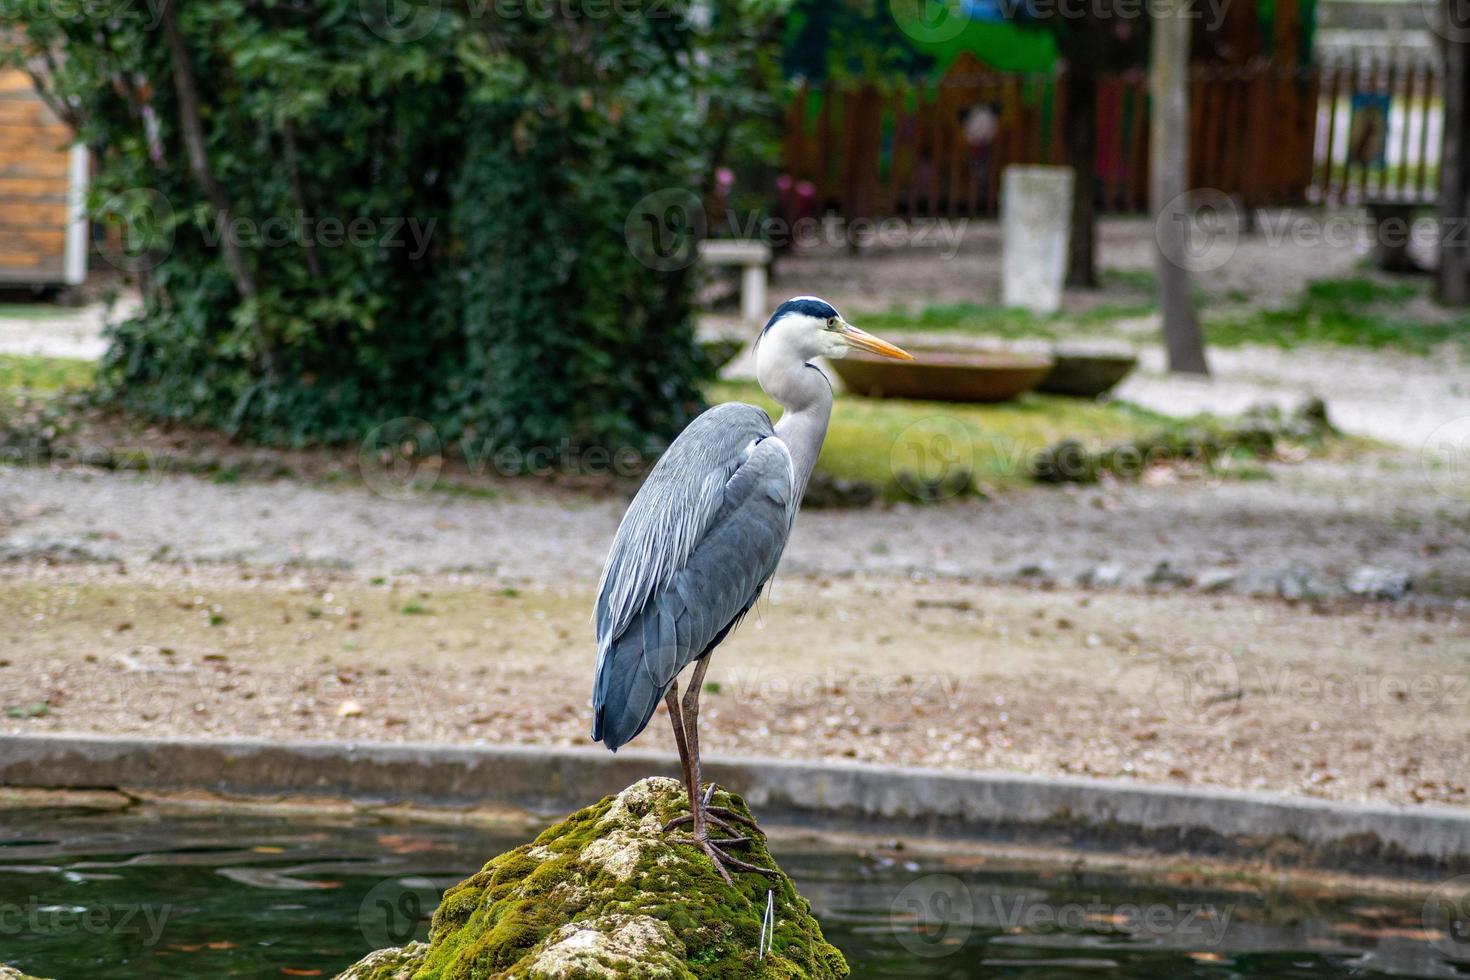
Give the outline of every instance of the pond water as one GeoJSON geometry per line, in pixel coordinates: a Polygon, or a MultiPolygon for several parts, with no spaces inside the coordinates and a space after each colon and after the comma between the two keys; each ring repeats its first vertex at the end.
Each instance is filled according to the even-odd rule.
{"type": "MultiPolygon", "coordinates": [[[[371,950],[421,937],[440,891],[480,867],[487,858],[526,839],[480,828],[292,815],[230,815],[157,812],[142,808],[119,813],[48,810],[0,812],[0,961],[58,980],[121,978],[328,977],[371,950]]],[[[1467,977],[1470,965],[1440,931],[1425,926],[1424,905],[1364,897],[1260,891],[1256,886],[1198,888],[1186,880],[1142,880],[1065,870],[1010,869],[979,860],[893,854],[874,856],[801,844],[776,851],[859,977],[1214,978],[1239,977],[1467,977]]]]}

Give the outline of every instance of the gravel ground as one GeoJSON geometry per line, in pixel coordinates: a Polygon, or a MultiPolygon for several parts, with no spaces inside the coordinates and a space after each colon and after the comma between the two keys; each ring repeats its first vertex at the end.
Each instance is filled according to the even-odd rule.
{"type": "MultiPolygon", "coordinates": [[[[44,308],[28,308],[25,316],[7,316],[0,313],[0,354],[38,356],[91,360],[101,357],[107,346],[101,334],[108,308],[99,301],[78,309],[56,308],[54,313],[47,314],[44,308]]],[[[118,308],[117,316],[124,315],[135,301],[127,298],[118,308]]]]}
{"type": "MultiPolygon", "coordinates": [[[[1454,352],[1431,358],[1347,349],[1282,350],[1256,347],[1216,348],[1208,353],[1214,377],[1198,380],[1165,374],[1162,347],[1152,342],[1139,345],[1141,367],[1115,391],[1118,397],[1167,414],[1186,415],[1196,411],[1234,415],[1255,404],[1274,404],[1290,408],[1311,395],[1326,401],[1333,423],[1345,431],[1419,451],[1439,434],[1454,428],[1457,439],[1470,431],[1470,363],[1454,352]]],[[[1151,335],[1158,335],[1157,321],[1146,323],[1151,335]]]]}
{"type": "MultiPolygon", "coordinates": [[[[1181,587],[1307,597],[1412,584],[1412,596],[1443,602],[1470,595],[1470,503],[1436,494],[1411,461],[1391,455],[1346,463],[1315,462],[1271,467],[1267,479],[1181,482],[1025,491],[991,500],[862,510],[808,511],[798,521],[783,567],[792,574],[920,574],[990,581],[1081,582],[1101,587],[1181,587]]],[[[410,500],[386,500],[361,487],[325,487],[289,481],[224,485],[189,476],[148,477],[82,468],[0,467],[0,557],[15,561],[47,557],[121,562],[287,564],[349,569],[368,574],[470,570],[528,582],[594,581],[624,507],[624,499],[521,488],[488,500],[432,491],[410,500]]]]}
{"type": "MultiPolygon", "coordinates": [[[[781,295],[815,291],[847,313],[962,302],[996,303],[1000,294],[1001,235],[998,221],[955,219],[908,246],[903,238],[883,239],[855,255],[843,246],[814,245],[796,250],[779,259],[773,290],[781,295]]],[[[1264,306],[1284,305],[1294,300],[1305,282],[1315,279],[1361,275],[1361,263],[1370,255],[1367,241],[1342,237],[1343,246],[1315,245],[1310,237],[1292,232],[1326,222],[1351,226],[1352,214],[1270,213],[1257,232],[1235,234],[1207,253],[1210,266],[1194,272],[1194,287],[1209,296],[1243,295],[1264,306]]],[[[1103,304],[1138,301],[1142,296],[1132,273],[1153,273],[1155,259],[1152,221],[1136,216],[1111,216],[1100,220],[1098,254],[1105,270],[1122,273],[1099,290],[1069,293],[1064,300],[1066,310],[1077,311],[1103,304]]]]}

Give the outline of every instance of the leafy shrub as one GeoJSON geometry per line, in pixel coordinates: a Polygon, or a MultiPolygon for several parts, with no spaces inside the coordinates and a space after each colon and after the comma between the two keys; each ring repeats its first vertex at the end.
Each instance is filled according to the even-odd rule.
{"type": "Polygon", "coordinates": [[[114,326],[101,377],[103,394],[127,409],[277,443],[352,442],[386,419],[427,418],[447,446],[656,447],[701,407],[698,384],[708,367],[693,338],[690,266],[648,268],[624,239],[629,216],[650,192],[703,193],[716,135],[706,123],[748,94],[737,63],[720,55],[781,10],[769,0],[721,0],[707,22],[694,23],[680,3],[433,3],[417,7],[377,0],[319,0],[311,4],[192,0],[190,4],[138,5],[96,16],[89,5],[26,6],[24,23],[10,22],[8,60],[31,68],[54,107],[73,122],[98,159],[90,206],[105,229],[102,251],[138,277],[144,304],[138,315],[114,326]],[[198,121],[204,167],[189,153],[190,121],[198,121]]]}

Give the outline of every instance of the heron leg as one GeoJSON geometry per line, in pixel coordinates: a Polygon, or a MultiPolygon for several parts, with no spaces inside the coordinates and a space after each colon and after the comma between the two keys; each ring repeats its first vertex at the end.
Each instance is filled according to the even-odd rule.
{"type": "Polygon", "coordinates": [[[676,744],[680,757],[682,780],[691,803],[691,809],[695,805],[697,786],[691,778],[691,763],[684,722],[679,704],[677,680],[671,684],[665,696],[666,705],[670,717],[676,744]]]}
{"type": "MultiPolygon", "coordinates": [[[[697,766],[697,736],[698,692],[701,688],[709,657],[699,661],[685,695],[684,702],[690,713],[686,715],[680,707],[676,682],[665,697],[669,713],[674,725],[675,736],[684,769],[684,782],[691,801],[691,813],[674,818],[665,825],[665,831],[695,821],[693,802],[696,798],[699,779],[697,769],[692,782],[690,776],[690,764],[697,766]]],[[[708,805],[707,801],[703,808],[705,820],[732,834],[732,839],[726,843],[745,843],[745,839],[733,824],[741,824],[752,830],[758,829],[756,822],[746,815],[725,807],[708,805]]]]}
{"type": "Polygon", "coordinates": [[[708,655],[697,661],[693,674],[686,687],[682,703],[682,713],[686,729],[685,736],[690,754],[692,774],[692,784],[690,796],[691,810],[694,817],[695,833],[697,837],[704,823],[703,814],[705,807],[702,799],[698,794],[701,772],[698,730],[699,697],[710,659],[708,655]]]}
{"type": "MultiPolygon", "coordinates": [[[[676,681],[666,694],[665,699],[680,757],[681,778],[691,803],[691,813],[671,819],[664,827],[665,832],[693,821],[695,811],[700,808],[694,804],[700,798],[697,788],[697,779],[692,777],[692,764],[685,724],[680,704],[678,688],[676,681]]],[[[733,836],[721,842],[730,845],[747,842],[748,838],[740,836],[736,830],[720,816],[728,814],[733,819],[744,822],[754,829],[754,822],[739,814],[722,807],[711,807],[706,805],[702,808],[706,819],[733,836]]]]}
{"type": "MultiPolygon", "coordinates": [[[[750,838],[736,834],[729,823],[710,812],[711,808],[698,792],[701,770],[698,731],[699,698],[709,661],[708,655],[698,661],[683,698],[681,714],[685,728],[684,737],[690,762],[687,780],[691,807],[692,835],[690,842],[704,850],[726,882],[731,883],[728,868],[779,877],[781,872],[751,864],[733,857],[721,848],[750,842],[750,838]],[[709,836],[708,823],[714,823],[735,836],[723,840],[712,840],[709,836]]],[[[755,826],[740,815],[719,807],[731,816],[755,826]]],[[[677,819],[668,826],[684,821],[677,819]]]]}

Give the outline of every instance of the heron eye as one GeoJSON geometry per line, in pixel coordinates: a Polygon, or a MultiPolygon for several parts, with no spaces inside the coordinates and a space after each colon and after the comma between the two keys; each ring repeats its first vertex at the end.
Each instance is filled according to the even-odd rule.
{"type": "Polygon", "coordinates": [[[832,318],[828,318],[827,323],[827,329],[836,329],[836,318],[834,317],[832,318]]]}

